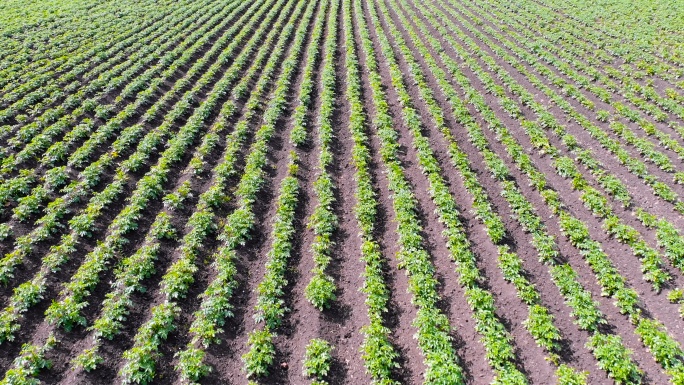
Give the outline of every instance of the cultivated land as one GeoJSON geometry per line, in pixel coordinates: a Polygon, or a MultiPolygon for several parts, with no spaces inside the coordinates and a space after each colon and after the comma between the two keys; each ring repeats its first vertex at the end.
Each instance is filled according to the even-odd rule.
{"type": "Polygon", "coordinates": [[[30,1],[6,0],[0,10],[0,384],[469,384],[684,384],[684,2],[659,0],[614,1],[558,0],[212,0],[30,1]]]}

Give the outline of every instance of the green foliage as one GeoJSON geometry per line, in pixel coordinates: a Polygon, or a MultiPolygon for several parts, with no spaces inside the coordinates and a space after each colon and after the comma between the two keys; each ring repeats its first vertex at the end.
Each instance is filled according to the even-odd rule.
{"type": "Polygon", "coordinates": [[[181,309],[170,303],[163,303],[152,308],[152,317],[140,327],[134,339],[134,343],[133,347],[123,353],[125,363],[119,372],[123,384],[147,384],[154,380],[156,372],[155,363],[158,347],[176,327],[174,323],[175,318],[181,309]]]}
{"type": "Polygon", "coordinates": [[[364,365],[374,384],[397,385],[397,381],[392,380],[393,371],[400,366],[397,361],[399,354],[389,340],[390,330],[383,325],[383,314],[387,312],[387,304],[389,300],[388,288],[385,282],[383,273],[384,259],[373,232],[377,215],[377,201],[370,172],[371,160],[371,153],[368,146],[368,137],[365,131],[367,119],[362,101],[361,80],[361,70],[356,51],[355,38],[352,31],[352,9],[351,0],[345,0],[343,6],[343,14],[345,38],[345,64],[348,81],[346,96],[351,105],[349,129],[353,140],[352,159],[355,167],[356,195],[357,201],[355,213],[362,241],[361,250],[361,258],[364,263],[364,282],[361,290],[366,296],[366,303],[370,323],[363,326],[362,331],[364,338],[361,348],[364,365]]]}
{"type": "Polygon", "coordinates": [[[667,296],[668,300],[672,303],[681,303],[684,299],[684,291],[682,291],[682,289],[677,288],[670,291],[667,296]]]}
{"type": "Polygon", "coordinates": [[[560,349],[559,341],[561,340],[560,332],[553,324],[553,317],[546,308],[537,304],[530,307],[528,319],[523,323],[538,344],[549,352],[555,353],[559,353],[560,349]]]}
{"type": "Polygon", "coordinates": [[[626,384],[641,383],[642,373],[635,363],[631,359],[632,352],[623,346],[620,336],[595,333],[587,342],[586,347],[591,350],[598,361],[598,366],[602,369],[607,371],[609,376],[615,380],[617,384],[626,384]]]}
{"type": "Polygon", "coordinates": [[[35,377],[41,370],[52,366],[52,362],[45,358],[45,354],[54,348],[58,342],[52,333],[47,338],[44,344],[41,346],[26,343],[22,345],[19,355],[15,358],[10,369],[5,374],[4,378],[0,381],[0,385],[13,385],[17,384],[24,385],[36,385],[41,382],[35,377]]]}
{"type": "MultiPolygon", "coordinates": [[[[392,120],[379,72],[379,66],[374,54],[374,49],[364,17],[356,17],[360,25],[361,46],[367,57],[367,66],[372,93],[372,100],[376,113],[374,124],[380,141],[380,153],[389,181],[389,188],[392,193],[392,204],[397,220],[398,242],[401,248],[398,254],[401,268],[406,268],[409,279],[409,289],[418,308],[418,313],[413,323],[417,330],[418,344],[425,357],[428,370],[424,375],[426,383],[462,383],[462,372],[450,342],[449,332],[450,326],[444,315],[435,306],[437,282],[433,275],[434,270],[429,255],[422,245],[421,226],[417,217],[416,200],[405,176],[401,164],[398,160],[397,132],[392,127],[392,120]]],[[[392,84],[401,91],[404,121],[413,128],[420,123],[415,111],[408,112],[410,100],[402,86],[400,71],[396,63],[392,63],[392,84]]],[[[381,40],[382,54],[387,58],[391,49],[387,40],[381,40]]],[[[372,14],[371,18],[377,30],[379,26],[374,7],[370,7],[372,14]]],[[[354,6],[358,13],[362,6],[359,1],[355,1],[354,6]]]]}
{"type": "Polygon", "coordinates": [[[317,271],[305,289],[305,296],[308,301],[312,303],[312,305],[320,310],[322,310],[330,306],[332,301],[336,299],[335,291],[336,287],[332,279],[332,278],[317,270],[317,271]]]}
{"type": "MultiPolygon", "coordinates": [[[[332,171],[334,164],[332,112],[336,107],[336,44],[345,41],[346,96],[350,111],[358,221],[368,322],[363,329],[363,361],[374,383],[391,384],[398,357],[384,323],[390,294],[382,273],[388,267],[375,234],[378,204],[371,165],[382,165],[397,226],[399,268],[406,269],[410,294],[417,310],[414,322],[419,349],[425,355],[425,383],[460,383],[462,375],[450,336],[453,326],[438,307],[439,282],[423,239],[421,209],[402,164],[415,154],[457,271],[497,383],[523,383],[527,380],[517,368],[510,336],[502,325],[469,241],[441,167],[446,160],[436,157],[425,132],[435,129],[443,134],[449,155],[473,204],[474,214],[499,252],[500,271],[530,311],[524,326],[555,363],[560,335],[518,255],[507,247],[506,227],[461,149],[446,120],[454,120],[477,151],[495,184],[551,274],[580,328],[591,333],[590,346],[599,362],[618,381],[638,382],[621,339],[599,334],[604,316],[569,264],[563,264],[555,239],[517,185],[527,182],[559,220],[562,232],[589,265],[602,291],[636,327],[635,333],[676,383],[684,380],[681,347],[660,323],[641,314],[640,299],[583,223],[563,206],[567,196],[551,189],[527,143],[551,160],[559,175],[568,179],[584,203],[602,222],[604,232],[625,244],[640,261],[644,278],[658,291],[670,278],[659,255],[684,271],[684,249],[681,235],[675,225],[635,206],[626,186],[597,160],[591,147],[568,133],[559,113],[593,138],[626,169],[681,213],[684,209],[675,190],[659,177],[671,173],[676,184],[684,180],[663,149],[683,157],[684,149],[669,131],[682,136],[684,129],[672,120],[666,133],[658,123],[683,117],[679,52],[663,53],[661,36],[652,48],[626,52],[609,33],[598,41],[592,28],[551,30],[548,11],[531,12],[526,2],[518,4],[523,11],[500,16],[504,8],[481,1],[472,4],[436,2],[419,7],[387,0],[366,4],[356,0],[343,0],[343,28],[338,28],[339,2],[295,2],[287,10],[271,0],[261,9],[230,5],[240,20],[221,14],[174,23],[173,33],[195,24],[198,32],[162,43],[162,32],[149,44],[120,41],[107,52],[94,48],[46,63],[40,52],[30,60],[60,74],[58,86],[50,76],[39,77],[2,95],[0,137],[12,151],[0,150],[0,204],[19,221],[32,220],[41,212],[32,232],[13,238],[12,226],[0,224],[0,239],[15,242],[0,263],[0,281],[13,284],[14,270],[37,251],[42,241],[55,241],[32,278],[17,285],[0,316],[0,341],[13,341],[26,311],[41,301],[51,275],[77,254],[80,238],[102,233],[107,239],[77,259],[84,262],[47,309],[46,319],[69,331],[85,325],[90,295],[115,268],[100,314],[90,329],[95,343],[73,362],[89,371],[101,362],[97,350],[101,338],[112,338],[119,333],[133,304],[131,293],[145,290],[144,280],[153,274],[160,239],[176,239],[175,218],[205,175],[206,157],[225,144],[225,159],[212,170],[211,185],[192,212],[174,262],[161,279],[164,298],[136,336],[134,347],[125,353],[124,382],[153,382],[159,345],[174,327],[178,299],[187,296],[202,262],[211,267],[211,277],[190,328],[191,342],[178,356],[182,381],[195,381],[208,373],[204,350],[218,340],[226,319],[232,316],[232,295],[236,285],[236,247],[246,244],[258,220],[252,207],[266,183],[271,139],[296,94],[290,140],[298,147],[309,141],[309,128],[318,127],[319,164],[314,185],[317,205],[307,227],[315,234],[311,249],[315,265],[304,295],[322,311],[335,300],[335,281],[326,272],[332,259],[337,222],[332,171]],[[653,248],[612,210],[614,199],[656,233],[659,249],[653,248]],[[126,258],[130,235],[142,226],[141,218],[161,200],[165,206],[137,251],[126,258]],[[165,185],[197,144],[188,169],[191,179],[166,196],[165,185]],[[318,67],[321,73],[320,122],[309,122],[318,67]],[[99,228],[112,203],[126,199],[125,206],[107,228],[99,228]],[[152,102],[181,67],[185,73],[158,102],[152,102]],[[509,75],[511,66],[535,89],[533,94],[509,75]],[[653,87],[655,75],[674,85],[662,94],[653,87]],[[209,256],[204,247],[217,231],[220,246],[209,256]],[[239,171],[243,152],[248,156],[238,188],[230,188],[239,171]],[[218,217],[234,194],[236,200],[225,222],[218,217]],[[120,92],[113,102],[101,102],[103,93],[120,92]],[[298,92],[291,85],[301,69],[303,81],[298,92]],[[378,147],[370,150],[368,133],[376,136],[378,147]],[[210,40],[207,54],[189,66],[210,40]],[[114,181],[102,189],[100,183],[114,173],[114,181]],[[471,86],[473,73],[485,91],[471,86]],[[569,97],[596,115],[575,108],[569,97]],[[78,78],[94,80],[79,89],[78,78]],[[30,160],[43,172],[28,170],[30,160]],[[652,175],[650,162],[663,171],[652,175]],[[437,103],[432,88],[445,97],[437,103]],[[555,105],[553,113],[543,103],[547,100],[555,105]],[[500,20],[508,21],[506,28],[495,27],[500,20]],[[375,119],[368,123],[365,106],[375,119]],[[243,151],[247,138],[255,144],[243,151]],[[111,141],[111,149],[96,151],[111,141]],[[600,186],[584,176],[588,171],[600,186]],[[243,119],[232,125],[238,111],[243,119]],[[131,194],[122,196],[138,180],[131,194]],[[362,51],[363,67],[355,50],[362,51]]],[[[295,221],[291,212],[297,201],[294,174],[283,183],[266,276],[260,285],[256,319],[264,324],[268,337],[249,341],[264,367],[280,320],[288,312],[283,299],[295,221]]],[[[41,348],[26,345],[4,382],[33,383],[39,369],[47,366],[41,348]]],[[[560,383],[585,383],[587,375],[561,364],[556,372],[560,383]]],[[[683,302],[680,289],[668,293],[671,302],[683,302]]],[[[10,75],[0,88],[12,85],[10,75]]],[[[3,70],[22,67],[22,61],[3,70]]],[[[297,173],[294,159],[289,173],[297,173]]]]}
{"type": "Polygon", "coordinates": [[[609,112],[605,110],[599,110],[597,111],[596,112],[596,119],[601,122],[607,122],[611,115],[610,112],[609,112]]]}
{"type": "Polygon", "coordinates": [[[257,330],[250,332],[248,342],[250,350],[241,357],[244,364],[244,370],[248,377],[260,377],[268,375],[270,366],[273,363],[276,351],[273,342],[273,334],[266,330],[257,330]]]}
{"type": "Polygon", "coordinates": [[[331,351],[332,353],[333,348],[327,341],[320,339],[312,339],[307,346],[303,366],[303,372],[305,376],[315,379],[320,384],[328,384],[323,380],[329,373],[332,360],[331,351]]]}
{"type": "Polygon", "coordinates": [[[178,359],[178,363],[175,367],[176,370],[181,372],[181,378],[185,381],[190,382],[194,382],[207,375],[211,371],[211,367],[203,363],[205,352],[199,349],[194,348],[190,346],[189,348],[175,354],[178,359]]]}
{"type": "Polygon", "coordinates": [[[163,201],[165,207],[177,209],[182,207],[183,202],[188,198],[192,196],[191,193],[191,186],[189,181],[185,181],[177,190],[164,196],[163,201]]]}
{"type": "Polygon", "coordinates": [[[157,216],[151,230],[152,235],[161,240],[163,239],[172,240],[176,239],[176,231],[171,222],[171,218],[168,214],[164,212],[160,212],[157,216]]]}
{"type": "Polygon", "coordinates": [[[98,354],[99,347],[96,346],[85,350],[80,354],[71,362],[74,367],[79,367],[88,372],[96,369],[98,365],[104,362],[104,358],[98,354]]]}
{"type": "Polygon", "coordinates": [[[576,371],[572,368],[564,364],[561,364],[556,371],[556,375],[558,379],[557,383],[560,385],[587,385],[587,378],[589,373],[585,371],[581,372],[576,371]]]}
{"type": "Polygon", "coordinates": [[[8,224],[4,223],[0,225],[0,241],[3,241],[11,237],[13,233],[12,229],[8,224]]]}

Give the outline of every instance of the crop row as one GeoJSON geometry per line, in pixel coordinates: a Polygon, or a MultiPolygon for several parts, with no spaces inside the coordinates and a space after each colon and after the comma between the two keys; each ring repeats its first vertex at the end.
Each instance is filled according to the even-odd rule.
{"type": "Polygon", "coordinates": [[[390,330],[384,322],[388,309],[390,290],[383,274],[387,264],[378,241],[375,227],[378,219],[378,202],[371,169],[371,152],[369,146],[370,139],[366,131],[368,122],[364,107],[361,74],[361,68],[357,54],[353,25],[351,0],[344,0],[343,7],[344,34],[345,40],[345,61],[347,85],[345,96],[350,105],[349,129],[353,141],[352,158],[355,170],[355,194],[356,198],[355,213],[360,231],[361,245],[361,259],[364,263],[364,282],[361,290],[366,296],[366,304],[369,323],[361,329],[364,339],[361,349],[365,367],[374,384],[394,385],[399,383],[393,379],[393,371],[399,368],[399,354],[390,340],[390,330]]]}
{"type": "MultiPolygon", "coordinates": [[[[124,162],[123,167],[116,171],[114,182],[110,184],[103,190],[92,197],[82,215],[73,217],[70,223],[71,233],[62,236],[60,244],[53,246],[48,254],[43,257],[40,271],[30,280],[17,287],[8,307],[3,310],[3,340],[11,338],[18,326],[17,321],[20,313],[24,312],[38,300],[46,285],[49,274],[58,269],[76,252],[76,247],[80,238],[89,236],[99,215],[104,212],[105,207],[122,194],[125,183],[131,177],[125,172],[130,169],[125,168],[128,162],[124,162]]],[[[149,158],[153,151],[162,143],[164,138],[171,134],[173,120],[183,113],[172,111],[167,121],[154,130],[147,133],[138,146],[137,150],[129,159],[138,159],[141,163],[149,158]]],[[[46,238],[54,228],[58,227],[58,219],[65,214],[66,208],[52,206],[55,210],[46,217],[52,220],[53,224],[43,222],[42,226],[27,235],[33,239],[34,244],[46,238]]],[[[5,261],[16,261],[18,257],[24,258],[31,252],[30,243],[26,242],[21,249],[17,249],[7,256],[5,261]]],[[[70,198],[77,201],[88,189],[89,185],[81,183],[71,187],[71,191],[77,192],[70,198]]],[[[113,160],[111,156],[101,158],[95,165],[103,168],[109,166],[113,160]]],[[[205,77],[206,81],[201,79],[193,92],[199,92],[202,84],[206,84],[210,77],[205,77]]],[[[55,201],[64,204],[69,201],[64,199],[55,201]]],[[[201,68],[201,64],[193,68],[201,68]]],[[[219,41],[216,46],[222,46],[219,41]]]]}
{"type": "MultiPolygon", "coordinates": [[[[523,121],[522,127],[528,133],[534,146],[550,156],[554,161],[554,166],[559,176],[572,180],[572,188],[581,192],[581,199],[594,215],[604,220],[604,226],[609,233],[618,240],[630,246],[636,256],[642,260],[642,269],[646,280],[652,282],[655,289],[659,290],[670,278],[668,274],[662,270],[662,262],[657,251],[649,247],[634,228],[624,223],[613,211],[604,195],[596,189],[590,186],[588,182],[579,171],[572,159],[562,156],[559,150],[551,144],[542,127],[550,131],[563,132],[562,139],[564,143],[577,152],[579,161],[592,171],[607,192],[620,197],[623,202],[632,200],[627,193],[625,188],[620,181],[606,176],[606,172],[593,157],[590,150],[583,150],[573,136],[563,131],[563,127],[548,110],[545,106],[534,101],[531,93],[520,86],[508,73],[491,61],[487,61],[489,67],[494,70],[507,87],[535,112],[539,119],[539,123],[523,121]]],[[[503,100],[501,105],[512,106],[509,112],[517,117],[515,102],[507,97],[501,90],[496,88],[491,78],[486,78],[486,87],[503,100]]]]}
{"type": "MultiPolygon", "coordinates": [[[[314,239],[310,247],[314,263],[311,279],[305,289],[305,296],[312,305],[322,311],[331,306],[336,299],[336,287],[333,277],[325,272],[333,257],[334,238],[338,225],[338,217],[335,212],[336,197],[335,199],[336,182],[328,170],[335,164],[334,152],[331,147],[335,133],[332,120],[335,107],[336,91],[336,50],[338,34],[338,18],[341,1],[333,0],[327,19],[326,36],[323,44],[324,56],[321,64],[320,79],[321,84],[319,117],[317,124],[318,161],[317,168],[318,175],[313,183],[313,187],[317,202],[313,212],[308,220],[307,227],[314,233],[314,239]]],[[[327,385],[326,376],[330,370],[333,346],[324,339],[315,338],[310,341],[305,353],[303,368],[304,375],[313,379],[313,385],[327,385]]],[[[290,136],[297,136],[297,113],[293,113],[295,123],[290,136]]],[[[311,48],[316,44],[317,30],[313,31],[311,48]]],[[[317,59],[309,55],[306,61],[317,59]]]]}
{"type": "MultiPolygon", "coordinates": [[[[132,177],[125,173],[130,170],[130,159],[137,159],[141,166],[149,157],[152,153],[172,132],[173,124],[190,106],[181,104],[177,106],[176,111],[172,110],[165,121],[155,130],[148,132],[143,140],[139,143],[137,151],[116,172],[115,180],[102,191],[93,196],[83,214],[73,217],[70,222],[71,233],[63,236],[60,244],[52,247],[49,253],[43,257],[43,267],[30,286],[41,287],[44,283],[45,274],[56,269],[67,260],[76,251],[75,247],[80,237],[89,236],[93,225],[106,206],[112,203],[117,196],[121,195],[125,181],[132,177]]],[[[50,229],[57,227],[60,212],[64,213],[66,205],[55,208],[62,210],[50,213],[53,224],[47,224],[33,232],[28,234],[30,240],[36,243],[50,234],[50,229]],[[46,226],[48,231],[44,231],[46,226]]],[[[29,242],[25,242],[23,248],[17,249],[2,261],[13,262],[25,257],[31,250],[29,242]]],[[[188,96],[192,97],[193,93],[197,93],[209,82],[216,70],[211,70],[201,78],[188,96]]],[[[113,156],[103,157],[95,164],[103,168],[111,164],[113,156]]],[[[82,194],[88,186],[76,184],[71,191],[82,194]]],[[[234,79],[239,75],[237,70],[231,74],[234,79]]],[[[228,49],[224,52],[226,56],[231,54],[232,50],[228,49]]],[[[73,199],[83,198],[78,194],[74,194],[73,199]]],[[[8,268],[13,268],[13,264],[8,264],[8,268]]],[[[58,202],[63,204],[67,202],[63,200],[58,202]]],[[[232,46],[237,48],[237,42],[232,46]]],[[[199,65],[193,68],[200,69],[199,65]]],[[[217,43],[217,47],[222,45],[217,43]]]]}
{"type": "Polygon", "coordinates": [[[329,306],[336,298],[336,287],[332,277],[325,272],[332,258],[333,236],[338,226],[338,218],[334,211],[335,202],[335,182],[328,169],[335,163],[331,146],[334,135],[332,116],[335,105],[336,80],[335,63],[335,50],[337,42],[337,16],[339,9],[339,2],[335,1],[330,8],[331,15],[324,46],[325,54],[322,65],[321,77],[322,89],[320,97],[321,103],[319,114],[317,140],[319,147],[319,152],[317,169],[319,173],[314,182],[314,192],[318,202],[308,221],[307,227],[311,229],[315,237],[311,246],[311,250],[315,266],[312,272],[312,277],[305,290],[305,296],[313,306],[321,310],[329,306]]]}
{"type": "Polygon", "coordinates": [[[402,165],[398,157],[397,133],[394,129],[388,103],[371,37],[363,12],[363,6],[359,1],[355,1],[355,13],[360,39],[359,43],[365,58],[364,64],[369,77],[371,101],[374,109],[373,120],[373,129],[380,139],[380,153],[385,172],[388,178],[393,210],[396,218],[399,249],[397,256],[401,267],[405,269],[409,280],[409,291],[412,295],[412,301],[417,308],[417,314],[413,322],[417,332],[415,337],[423,355],[426,368],[424,375],[425,382],[430,384],[463,383],[463,372],[451,342],[451,326],[448,319],[436,305],[440,297],[438,293],[438,281],[435,276],[435,268],[431,261],[431,257],[425,248],[421,224],[418,218],[418,203],[407,179],[402,165]]]}
{"type": "MultiPolygon", "coordinates": [[[[525,325],[537,343],[547,351],[555,363],[559,360],[561,332],[553,324],[553,316],[549,315],[549,310],[541,304],[540,294],[526,277],[520,257],[505,244],[506,233],[501,217],[493,211],[487,195],[469,164],[467,157],[457,146],[451,133],[444,123],[445,117],[433,94],[419,65],[398,30],[393,28],[392,34],[404,60],[408,63],[412,82],[419,87],[422,98],[428,106],[433,121],[448,143],[454,166],[460,171],[465,182],[465,186],[472,195],[477,215],[485,227],[492,242],[499,246],[498,259],[504,278],[514,284],[519,296],[528,306],[529,315],[525,325]]],[[[455,209],[455,204],[448,196],[449,192],[440,176],[441,171],[425,137],[420,134],[420,130],[416,127],[413,131],[417,145],[420,161],[424,166],[424,171],[433,181],[434,196],[441,197],[441,203],[452,210],[442,210],[445,215],[455,209]]],[[[573,369],[565,365],[560,365],[557,373],[562,382],[569,382],[572,377],[579,383],[584,375],[574,373],[573,369]]],[[[454,244],[469,245],[463,237],[457,238],[457,231],[463,227],[459,224],[458,215],[450,217],[451,225],[446,225],[453,228],[454,244]]],[[[425,46],[417,42],[418,50],[429,64],[438,69],[425,46]]],[[[470,285],[477,287],[479,273],[474,269],[466,276],[473,277],[470,285]]],[[[493,361],[505,367],[505,361],[495,357],[493,361]]],[[[415,31],[408,31],[415,44],[417,37],[415,31]]],[[[405,25],[409,25],[404,15],[400,14],[400,19],[405,25]]],[[[464,258],[462,266],[474,263],[464,258]]],[[[380,8],[388,15],[384,2],[380,8]]],[[[391,4],[395,10],[399,8],[397,4],[391,4]]],[[[392,23],[391,17],[387,17],[388,23],[392,23]]],[[[466,256],[471,253],[466,252],[460,254],[466,256]]]]}
{"type": "MultiPolygon", "coordinates": [[[[141,350],[150,353],[150,346],[154,347],[161,341],[158,336],[163,335],[165,339],[169,329],[164,329],[163,326],[174,327],[168,323],[174,319],[168,319],[176,313],[176,308],[167,304],[168,306],[161,305],[152,309],[153,317],[139,330],[136,344],[132,349],[123,354],[129,360],[128,364],[123,368],[121,373],[125,381],[137,381],[134,379],[151,379],[154,375],[154,356],[146,355],[136,356],[141,350]],[[152,364],[152,372],[148,370],[152,364]],[[138,344],[143,346],[136,349],[138,344]]],[[[220,98],[229,93],[230,89],[238,74],[241,60],[236,59],[233,63],[237,65],[233,72],[229,70],[223,73],[223,77],[215,85],[205,101],[195,112],[184,127],[190,134],[193,130],[197,132],[205,124],[204,120],[210,118],[212,110],[220,98]]],[[[192,283],[183,277],[184,273],[183,267],[187,266],[188,259],[183,259],[170,267],[161,284],[163,291],[173,299],[178,299],[178,295],[174,295],[174,290],[183,291],[184,285],[192,283]]],[[[76,365],[83,365],[87,368],[93,367],[101,360],[97,354],[98,345],[82,353],[75,362],[76,365]]],[[[222,107],[220,119],[209,131],[223,130],[229,117],[237,111],[234,102],[228,102],[222,107]]],[[[262,10],[269,12],[265,20],[269,20],[275,17],[279,12],[279,7],[269,8],[267,4],[263,4],[262,10]]],[[[263,63],[268,54],[270,43],[261,47],[256,63],[263,63]]],[[[198,232],[206,229],[206,224],[212,225],[211,220],[207,222],[198,217],[194,217],[189,220],[191,225],[205,224],[198,232]]],[[[242,63],[246,59],[250,50],[248,43],[245,47],[242,63]]],[[[240,85],[246,86],[252,79],[248,76],[243,78],[240,85]]],[[[259,40],[259,33],[250,37],[252,45],[259,40]]],[[[84,320],[76,307],[76,314],[65,314],[84,320]]],[[[174,138],[174,140],[191,139],[191,136],[185,135],[174,138]]],[[[194,238],[190,232],[183,240],[191,240],[197,237],[197,231],[194,238]]],[[[101,321],[112,315],[112,313],[104,313],[99,320],[101,321]]],[[[236,47],[243,42],[239,39],[231,43],[236,47]]],[[[278,30],[271,30],[271,39],[277,34],[278,30]]],[[[113,333],[118,332],[117,327],[109,331],[113,333]]],[[[243,30],[242,35],[247,36],[247,30],[243,30]]],[[[268,30],[264,27],[259,29],[263,32],[268,30]]],[[[126,306],[125,301],[117,307],[126,306]]],[[[284,24],[284,15],[279,22],[284,24]]],[[[170,162],[161,162],[161,165],[168,164],[170,162]]],[[[171,198],[166,201],[179,201],[171,198]]],[[[173,147],[165,151],[166,155],[173,147]]],[[[268,82],[268,77],[261,77],[268,82]]],[[[211,194],[207,194],[207,198],[211,198],[211,194]]],[[[200,247],[196,243],[193,247],[200,247]]],[[[154,232],[154,227],[150,230],[154,232]]],[[[68,303],[60,302],[64,305],[68,303]]],[[[194,245],[186,245],[191,247],[194,245]]]]}
{"type": "MultiPolygon", "coordinates": [[[[235,192],[237,200],[235,210],[226,218],[224,227],[218,237],[222,243],[212,257],[215,276],[206,289],[200,296],[201,303],[198,311],[194,312],[194,319],[190,327],[191,340],[186,349],[178,353],[179,362],[176,368],[185,381],[195,381],[204,376],[210,368],[203,362],[206,347],[218,341],[216,337],[227,318],[232,315],[230,302],[236,282],[235,253],[237,247],[247,241],[255,221],[252,207],[256,200],[256,196],[265,182],[265,170],[270,138],[274,135],[275,125],[283,111],[284,98],[289,89],[304,42],[310,21],[314,14],[315,4],[311,2],[306,8],[306,14],[300,16],[304,9],[304,2],[299,2],[292,19],[301,19],[301,23],[295,32],[294,23],[287,23],[275,48],[274,58],[279,58],[286,54],[285,43],[294,32],[295,36],[289,53],[283,64],[284,68],[276,81],[274,95],[263,114],[265,122],[256,134],[255,141],[250,148],[243,174],[235,192]]],[[[257,107],[279,63],[279,60],[268,62],[256,87],[256,92],[251,94],[247,105],[257,107]]],[[[249,120],[256,115],[249,113],[249,120]]],[[[241,121],[238,126],[242,123],[246,125],[249,121],[241,121]]],[[[188,289],[180,288],[181,294],[188,289]]],[[[188,286],[193,280],[186,280],[188,286]]],[[[186,259],[186,264],[192,262],[186,259]]],[[[174,272],[172,266],[169,272],[174,272]]],[[[184,272],[179,269],[178,274],[184,272]]]]}
{"type": "MultiPolygon", "coordinates": [[[[61,69],[61,74],[58,78],[50,71],[13,89],[11,93],[5,94],[1,100],[12,103],[0,110],[3,122],[13,118],[16,122],[15,127],[24,132],[34,131],[56,121],[63,109],[74,108],[86,94],[81,89],[98,90],[89,84],[92,81],[106,86],[106,90],[112,90],[120,80],[116,78],[122,76],[134,62],[129,59],[141,56],[143,45],[166,33],[161,26],[166,22],[174,22],[189,17],[188,11],[197,11],[202,8],[182,7],[183,14],[177,15],[171,14],[159,20],[153,20],[153,23],[144,23],[130,36],[119,34],[119,42],[109,49],[98,48],[103,51],[99,56],[96,49],[86,53],[91,57],[78,55],[75,56],[82,60],[88,59],[94,62],[92,66],[82,63],[67,71],[61,69]],[[35,92],[23,93],[35,87],[40,87],[35,92]]],[[[31,139],[27,137],[16,137],[9,144],[17,147],[31,139]]],[[[2,135],[9,134],[6,130],[2,135]]]]}
{"type": "MultiPolygon", "coordinates": [[[[639,326],[635,331],[652,352],[656,360],[674,376],[673,381],[678,381],[679,371],[679,361],[663,357],[679,357],[679,344],[665,333],[660,324],[643,317],[637,305],[638,301],[638,296],[634,290],[627,288],[624,278],[619,274],[600,247],[598,243],[590,238],[586,226],[579,220],[571,216],[561,205],[558,193],[546,187],[545,183],[535,182],[532,176],[543,177],[531,167],[521,168],[532,180],[531,185],[539,189],[541,194],[554,213],[559,216],[561,228],[572,244],[579,248],[585,258],[594,271],[605,293],[616,299],[616,304],[622,313],[629,314],[632,321],[639,326]],[[647,336],[658,334],[662,340],[657,341],[647,336]],[[660,354],[664,351],[669,351],[668,355],[660,354]]],[[[497,137],[510,151],[518,146],[502,124],[496,121],[496,116],[488,113],[484,116],[497,132],[497,137]]],[[[530,230],[540,225],[539,221],[534,219],[532,206],[525,200],[518,199],[516,212],[525,213],[528,219],[524,225],[530,230]]],[[[623,381],[636,374],[636,369],[617,372],[624,364],[612,366],[603,366],[615,370],[614,376],[620,373],[627,376],[623,381]]],[[[526,156],[520,149],[510,152],[517,163],[524,161],[526,156]]],[[[474,99],[480,99],[478,109],[483,112],[488,110],[480,96],[474,99]]],[[[460,78],[465,86],[466,78],[460,73],[460,78]]],[[[449,66],[454,72],[457,68],[449,66]]],[[[482,136],[484,145],[487,140],[482,136]]],[[[600,354],[593,348],[595,355],[600,354]]],[[[475,64],[470,60],[469,66],[475,64]]],[[[591,343],[592,348],[597,345],[591,343]]],[[[475,73],[482,74],[481,70],[475,73]]],[[[610,359],[609,355],[604,359],[610,359]]],[[[616,336],[610,338],[620,338],[616,336]]]]}

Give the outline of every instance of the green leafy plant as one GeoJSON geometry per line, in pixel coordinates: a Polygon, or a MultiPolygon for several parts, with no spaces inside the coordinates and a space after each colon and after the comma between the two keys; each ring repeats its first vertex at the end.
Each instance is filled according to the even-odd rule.
{"type": "Polygon", "coordinates": [[[594,354],[597,358],[599,367],[607,371],[610,377],[620,384],[635,383],[641,383],[642,373],[631,359],[631,351],[627,349],[622,345],[620,337],[615,335],[608,335],[600,333],[595,333],[589,340],[586,345],[594,354]]]}
{"type": "Polygon", "coordinates": [[[275,354],[275,347],[272,341],[273,336],[269,331],[263,330],[257,330],[250,333],[248,341],[250,348],[250,350],[241,357],[244,363],[244,370],[248,377],[259,377],[268,375],[270,365],[273,363],[275,354]]]}
{"type": "Polygon", "coordinates": [[[80,367],[84,370],[88,372],[96,369],[98,365],[104,362],[104,358],[98,354],[98,347],[94,347],[85,350],[80,354],[72,361],[72,365],[76,367],[80,367]]]}
{"type": "Polygon", "coordinates": [[[305,376],[315,379],[317,384],[327,384],[324,379],[329,374],[332,360],[332,355],[331,355],[333,348],[327,341],[320,339],[312,339],[307,346],[303,366],[303,372],[305,376]]]}
{"type": "Polygon", "coordinates": [[[330,306],[331,302],[336,299],[335,291],[336,287],[331,277],[327,276],[320,272],[317,272],[306,287],[305,292],[305,296],[309,302],[313,303],[313,306],[321,310],[330,306]]]}

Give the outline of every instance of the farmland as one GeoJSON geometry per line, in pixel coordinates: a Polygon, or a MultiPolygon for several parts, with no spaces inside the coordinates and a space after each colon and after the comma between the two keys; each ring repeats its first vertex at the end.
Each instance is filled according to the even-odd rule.
{"type": "Polygon", "coordinates": [[[0,384],[318,384],[684,384],[684,22],[682,1],[494,0],[211,0],[31,1],[7,0],[0,8],[0,384]]]}

